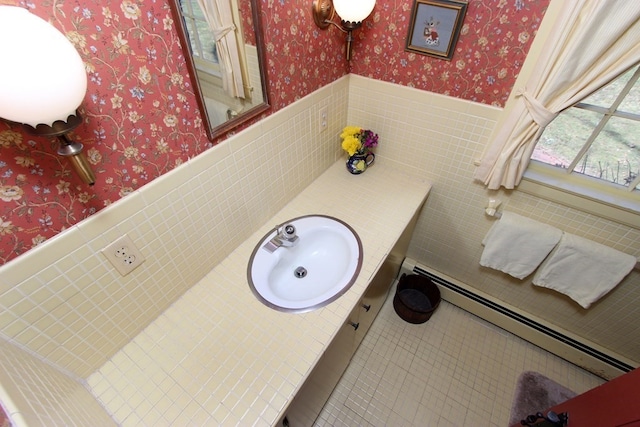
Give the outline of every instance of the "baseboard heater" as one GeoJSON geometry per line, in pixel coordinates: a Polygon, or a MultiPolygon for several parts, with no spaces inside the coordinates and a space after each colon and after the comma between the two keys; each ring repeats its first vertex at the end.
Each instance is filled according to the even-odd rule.
{"type": "Polygon", "coordinates": [[[443,299],[540,347],[605,379],[611,379],[635,369],[634,362],[619,355],[613,354],[605,349],[564,331],[560,332],[558,328],[545,324],[541,319],[537,319],[527,313],[519,312],[517,308],[508,308],[503,302],[494,300],[489,296],[480,295],[476,290],[472,291],[464,284],[441,273],[436,272],[418,264],[413,260],[408,258],[403,263],[401,273],[416,274],[429,278],[440,287],[443,299]]]}

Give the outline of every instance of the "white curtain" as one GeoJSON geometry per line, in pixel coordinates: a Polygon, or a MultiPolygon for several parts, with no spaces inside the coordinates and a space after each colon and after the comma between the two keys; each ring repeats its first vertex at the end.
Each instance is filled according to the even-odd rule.
{"type": "Polygon", "coordinates": [[[511,189],[518,185],[529,162],[538,138],[546,126],[563,110],[591,94],[640,61],[640,0],[552,0],[562,2],[560,14],[551,33],[546,51],[540,57],[531,76],[523,87],[514,87],[515,100],[504,125],[495,135],[475,172],[474,178],[484,183],[490,189],[497,189],[501,186],[511,189]]]}
{"type": "Polygon", "coordinates": [[[208,24],[212,30],[216,43],[217,52],[222,75],[223,88],[230,97],[245,98],[238,46],[235,35],[236,27],[233,21],[231,5],[230,0],[197,0],[199,5],[203,11],[208,24]]]}

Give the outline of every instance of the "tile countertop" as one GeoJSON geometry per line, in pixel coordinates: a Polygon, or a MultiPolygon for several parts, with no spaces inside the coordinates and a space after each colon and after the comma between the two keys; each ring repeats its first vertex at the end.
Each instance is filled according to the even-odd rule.
{"type": "Polygon", "coordinates": [[[349,175],[342,159],[332,166],[250,238],[234,251],[89,379],[88,384],[120,425],[205,425],[274,425],[285,412],[286,408],[365,291],[370,281],[416,211],[420,208],[431,187],[429,183],[381,161],[361,175],[349,175]],[[269,308],[259,302],[251,292],[246,279],[247,264],[255,244],[275,226],[289,219],[307,214],[325,214],[341,219],[351,225],[361,238],[364,253],[361,273],[350,290],[326,307],[304,314],[282,313],[269,308]]]}

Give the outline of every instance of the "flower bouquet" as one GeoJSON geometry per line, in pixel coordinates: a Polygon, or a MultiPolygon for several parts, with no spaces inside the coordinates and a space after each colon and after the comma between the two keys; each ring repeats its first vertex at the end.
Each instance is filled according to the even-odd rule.
{"type": "Polygon", "coordinates": [[[367,130],[354,126],[346,126],[340,136],[342,139],[342,148],[348,153],[349,157],[346,165],[348,170],[353,174],[359,174],[365,171],[367,167],[371,165],[375,159],[375,155],[371,150],[378,145],[378,135],[371,130],[367,130]]]}

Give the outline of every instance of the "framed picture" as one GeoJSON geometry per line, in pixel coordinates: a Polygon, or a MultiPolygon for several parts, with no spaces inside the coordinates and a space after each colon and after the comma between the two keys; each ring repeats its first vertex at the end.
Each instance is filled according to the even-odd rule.
{"type": "Polygon", "coordinates": [[[405,50],[448,60],[452,59],[455,48],[467,9],[468,2],[459,0],[415,0],[412,12],[405,50]]]}

